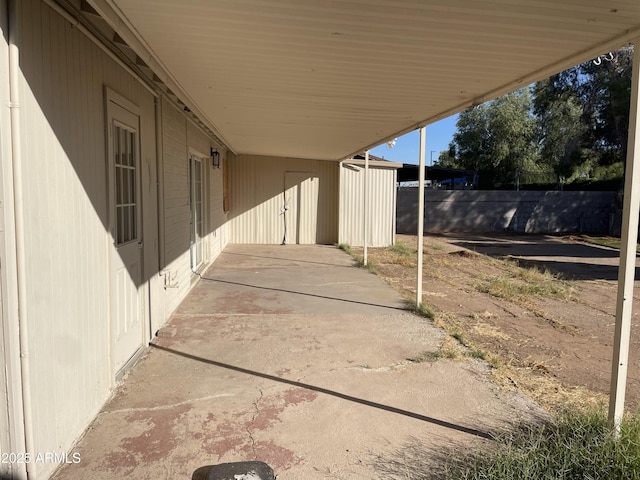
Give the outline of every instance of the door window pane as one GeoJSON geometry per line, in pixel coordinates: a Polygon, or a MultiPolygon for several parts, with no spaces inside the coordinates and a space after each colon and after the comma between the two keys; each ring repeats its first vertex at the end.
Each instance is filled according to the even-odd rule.
{"type": "Polygon", "coordinates": [[[115,238],[117,246],[137,239],[137,215],[136,182],[136,155],[135,132],[114,124],[114,156],[115,162],[114,166],[115,188],[114,197],[116,204],[115,238]]]}

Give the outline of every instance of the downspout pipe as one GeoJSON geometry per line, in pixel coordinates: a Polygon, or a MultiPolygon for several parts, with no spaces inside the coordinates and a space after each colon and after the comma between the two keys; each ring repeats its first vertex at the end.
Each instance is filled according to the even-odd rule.
{"type": "Polygon", "coordinates": [[[158,272],[162,273],[166,265],[165,255],[164,222],[164,180],[163,157],[163,142],[162,113],[162,98],[157,95],[154,99],[155,108],[156,160],[157,189],[158,227],[158,272]]]}
{"type": "MultiPolygon", "coordinates": [[[[9,69],[11,152],[11,158],[13,169],[13,183],[15,218],[15,232],[18,304],[18,317],[23,416],[26,454],[34,455],[33,422],[31,392],[29,340],[26,291],[27,291],[24,223],[23,186],[20,115],[21,108],[19,92],[20,83],[19,78],[20,67],[19,56],[19,0],[8,0],[9,16],[9,69]]],[[[28,479],[32,480],[36,479],[34,462],[27,462],[26,467],[28,479]]]]}

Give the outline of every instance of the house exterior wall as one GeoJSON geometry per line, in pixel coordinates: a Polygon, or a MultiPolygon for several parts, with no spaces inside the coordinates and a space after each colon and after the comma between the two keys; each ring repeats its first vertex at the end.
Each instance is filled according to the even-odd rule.
{"type": "MultiPolygon", "coordinates": [[[[204,265],[208,264],[216,258],[227,244],[226,225],[226,215],[223,211],[222,202],[222,169],[213,169],[209,157],[211,147],[217,148],[226,156],[226,151],[216,145],[196,126],[176,108],[163,100],[162,110],[163,148],[164,234],[164,263],[162,270],[164,304],[168,313],[172,312],[184,298],[197,278],[191,270],[190,259],[190,210],[189,157],[193,155],[203,159],[203,173],[207,187],[204,194],[206,206],[205,210],[204,265]]],[[[166,317],[159,323],[165,323],[166,317]]]]}
{"type": "MultiPolygon", "coordinates": [[[[317,244],[332,244],[338,241],[338,212],[339,166],[337,162],[241,155],[229,162],[230,170],[230,187],[229,240],[233,243],[278,244],[283,241],[285,218],[282,214],[286,199],[292,209],[297,199],[312,198],[311,182],[317,181],[317,197],[317,205],[313,206],[315,218],[300,216],[301,231],[299,238],[314,237],[317,244]],[[299,192],[285,195],[285,179],[288,174],[307,174],[308,184],[301,181],[299,192]]],[[[301,205],[300,212],[304,212],[308,205],[301,205]]],[[[290,185],[286,188],[292,193],[294,186],[290,185]]],[[[292,235],[290,219],[288,237],[292,235]]]]}
{"type": "MultiPolygon", "coordinates": [[[[369,167],[369,187],[367,191],[367,202],[368,222],[367,241],[369,247],[386,247],[395,243],[396,178],[397,170],[393,168],[369,167]]],[[[363,203],[364,189],[364,166],[351,166],[349,161],[341,162],[340,175],[340,207],[339,230],[339,242],[353,246],[364,246],[364,207],[363,203]]]]}
{"type": "MultiPolygon", "coordinates": [[[[10,131],[7,127],[10,123],[10,109],[1,107],[0,112],[0,363],[2,367],[0,371],[0,452],[11,452],[24,451],[24,439],[22,412],[20,407],[22,402],[20,383],[19,345],[18,324],[9,320],[17,317],[17,286],[15,281],[17,277],[15,244],[13,188],[13,175],[11,157],[11,144],[10,131]]],[[[6,1],[0,0],[0,105],[9,105],[10,101],[8,74],[8,13],[6,1]]],[[[0,462],[0,478],[23,473],[24,467],[0,462]]]]}
{"type": "MultiPolygon", "coordinates": [[[[153,93],[56,12],[38,0],[20,0],[17,4],[20,58],[20,136],[23,206],[14,205],[9,109],[0,112],[0,332],[0,350],[4,367],[0,375],[0,452],[21,452],[25,450],[20,368],[19,318],[26,319],[28,330],[31,404],[34,452],[66,453],[109,397],[116,383],[111,348],[110,260],[114,251],[110,228],[107,99],[111,92],[133,105],[140,116],[139,127],[141,234],[142,279],[139,289],[144,305],[144,326],[139,345],[142,349],[157,329],[163,325],[198,277],[190,271],[189,155],[203,157],[205,215],[204,260],[206,265],[220,253],[228,241],[227,218],[222,206],[222,169],[213,169],[208,158],[211,147],[216,147],[225,155],[231,155],[209,138],[187,115],[153,93]],[[14,216],[18,211],[24,218],[24,245],[16,245],[14,216]],[[25,291],[18,290],[17,250],[23,247],[25,291]],[[18,295],[24,295],[26,308],[18,313],[18,295]],[[169,270],[169,285],[163,271],[165,267],[169,270]]],[[[0,101],[9,105],[6,33],[0,41],[0,101]]],[[[37,463],[32,466],[39,478],[47,478],[57,465],[53,463],[37,463]]],[[[8,31],[7,2],[0,0],[0,30],[8,31]]],[[[0,464],[0,475],[17,473],[0,464]]]]}
{"type": "MultiPolygon", "coordinates": [[[[108,200],[106,159],[105,86],[109,87],[140,108],[140,171],[142,175],[141,203],[144,207],[142,237],[150,239],[157,236],[155,207],[156,203],[154,97],[65,20],[37,0],[19,1],[22,151],[24,206],[26,301],[29,332],[32,408],[35,451],[64,453],[104,403],[112,387],[109,342],[110,336],[108,254],[108,200]]],[[[157,266],[157,254],[151,241],[144,247],[143,269],[148,278],[157,266]]],[[[37,473],[45,476],[57,466],[42,462],[35,466],[37,473]]]]}

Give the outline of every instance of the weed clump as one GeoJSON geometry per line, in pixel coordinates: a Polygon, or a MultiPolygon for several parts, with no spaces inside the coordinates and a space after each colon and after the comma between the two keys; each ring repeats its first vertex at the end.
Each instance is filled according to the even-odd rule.
{"type": "Polygon", "coordinates": [[[431,320],[435,319],[435,313],[429,306],[424,303],[417,304],[415,300],[407,300],[407,302],[411,311],[416,314],[431,320]]]}
{"type": "Polygon", "coordinates": [[[496,443],[460,459],[446,466],[444,479],[449,480],[457,479],[470,480],[490,479],[494,480],[511,479],[525,480],[554,479],[594,480],[599,479],[640,480],[640,414],[628,415],[622,423],[619,437],[609,426],[605,415],[600,409],[583,412],[566,412],[559,414],[555,420],[544,424],[524,426],[496,437],[496,443]]]}

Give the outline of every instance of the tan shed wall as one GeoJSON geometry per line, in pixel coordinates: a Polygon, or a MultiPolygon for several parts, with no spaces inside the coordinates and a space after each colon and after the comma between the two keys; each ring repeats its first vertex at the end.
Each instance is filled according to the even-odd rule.
{"type": "MultiPolygon", "coordinates": [[[[306,243],[307,239],[314,239],[316,244],[332,244],[338,241],[338,202],[339,164],[336,162],[242,155],[229,162],[230,168],[230,243],[278,244],[282,242],[284,234],[284,217],[282,213],[285,202],[285,174],[294,174],[309,181],[300,191],[302,201],[300,226],[305,230],[300,232],[299,238],[306,243]],[[312,190],[317,188],[316,206],[311,207],[310,202],[314,202],[312,190]],[[311,191],[305,187],[317,180],[311,191]]],[[[287,220],[290,235],[293,230],[290,223],[292,219],[291,214],[287,220]]],[[[298,197],[286,199],[290,202],[297,201],[298,197]]]]}
{"type": "MultiPolygon", "coordinates": [[[[369,167],[368,212],[369,217],[367,238],[368,246],[377,247],[386,247],[395,243],[396,181],[397,172],[395,168],[385,168],[369,167]]],[[[364,209],[363,205],[364,167],[360,166],[354,167],[342,165],[340,169],[340,199],[339,242],[354,246],[364,246],[364,209]]]]}

